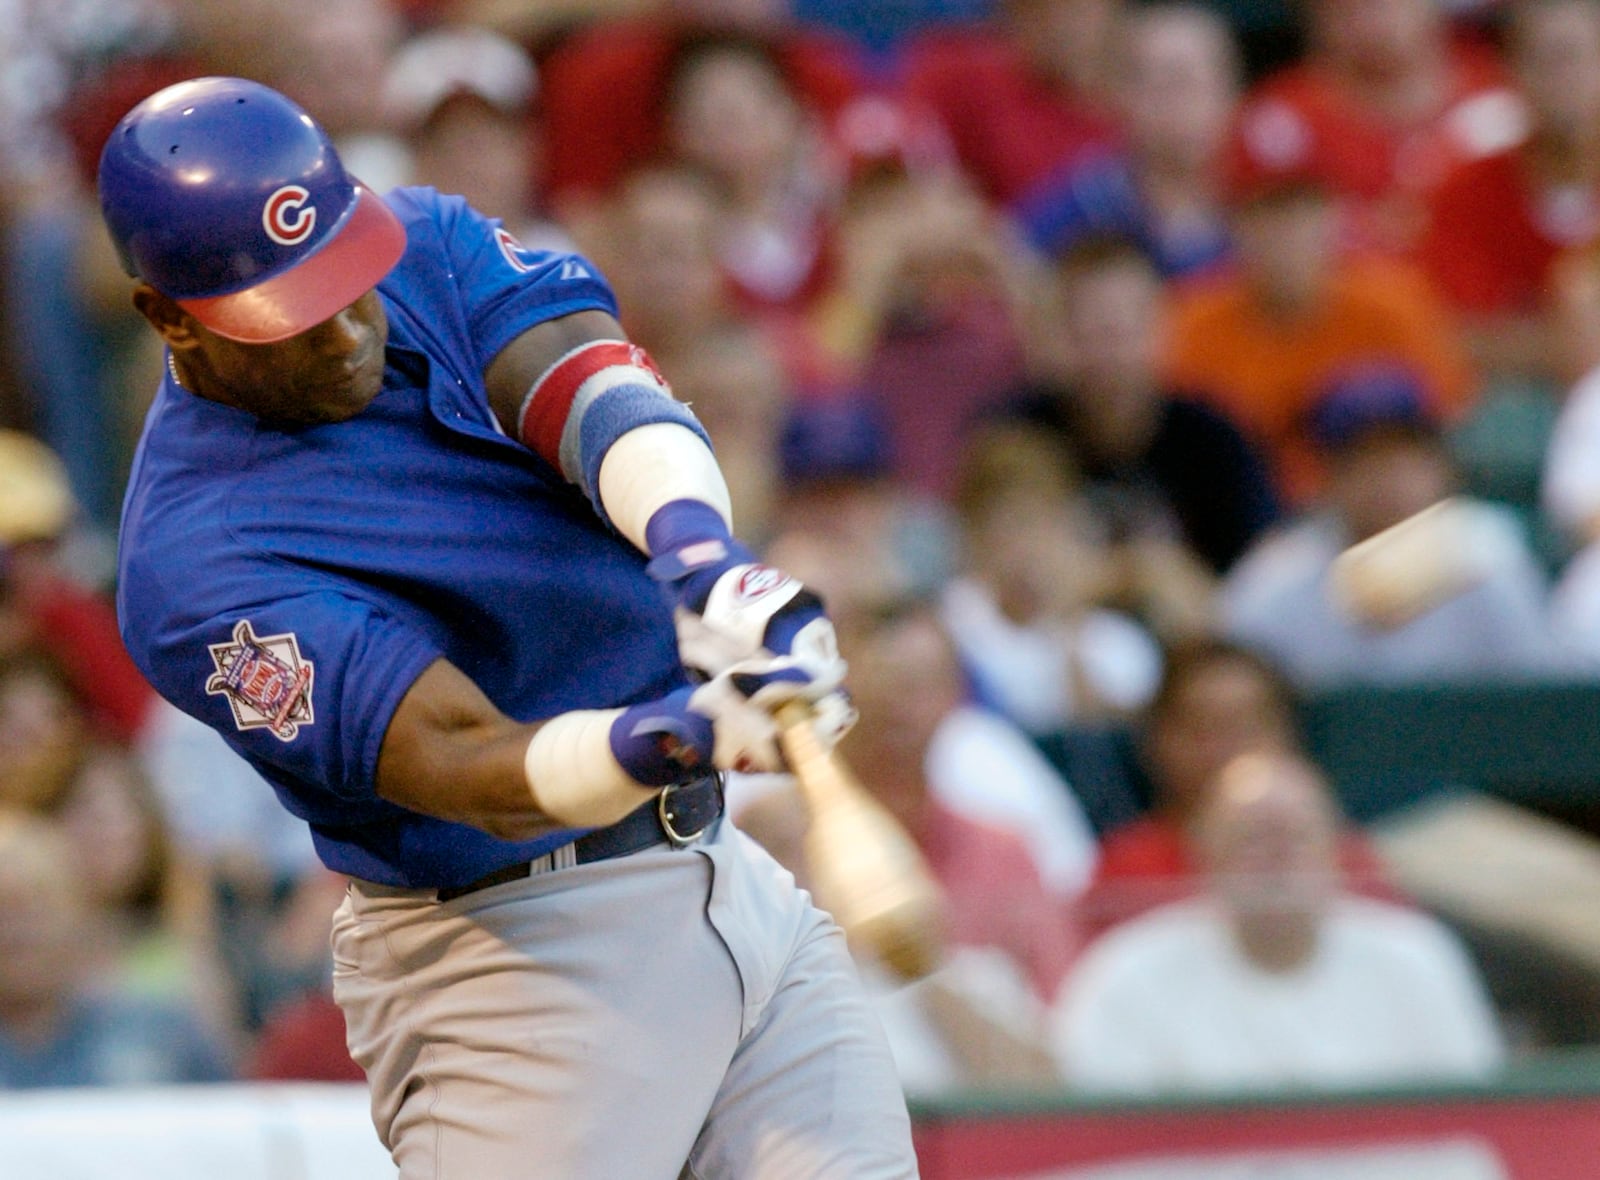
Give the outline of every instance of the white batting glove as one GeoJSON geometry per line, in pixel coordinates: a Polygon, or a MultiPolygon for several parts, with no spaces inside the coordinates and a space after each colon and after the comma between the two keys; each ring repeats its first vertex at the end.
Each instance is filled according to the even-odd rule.
{"type": "Polygon", "coordinates": [[[791,576],[756,561],[738,542],[706,541],[653,560],[650,572],[668,585],[674,596],[674,616],[680,656],[685,668],[708,681],[728,671],[792,683],[799,688],[749,695],[765,707],[799,696],[814,702],[839,689],[847,669],[839,654],[835,632],[820,598],[791,576]]]}

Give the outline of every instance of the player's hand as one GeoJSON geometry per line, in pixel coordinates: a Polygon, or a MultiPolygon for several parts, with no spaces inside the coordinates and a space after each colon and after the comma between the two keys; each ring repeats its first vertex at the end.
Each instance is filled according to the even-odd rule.
{"type": "Polygon", "coordinates": [[[728,672],[762,680],[746,697],[768,709],[797,696],[815,702],[838,690],[846,673],[832,624],[820,598],[787,573],[761,563],[737,541],[712,540],[698,543],[652,560],[649,571],[672,593],[680,657],[687,671],[708,682],[728,672]]]}
{"type": "MultiPolygon", "coordinates": [[[[614,756],[629,775],[647,786],[690,780],[714,768],[747,772],[778,772],[786,769],[778,741],[779,727],[772,710],[803,692],[804,683],[780,673],[770,677],[726,672],[705,683],[681,689],[660,700],[630,707],[612,724],[611,745],[614,756]]],[[[856,720],[856,711],[843,691],[833,691],[809,704],[818,741],[831,750],[856,720]]]]}

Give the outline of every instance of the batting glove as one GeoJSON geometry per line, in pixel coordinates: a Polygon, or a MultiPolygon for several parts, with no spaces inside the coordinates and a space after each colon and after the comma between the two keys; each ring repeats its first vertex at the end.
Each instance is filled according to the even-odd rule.
{"type": "Polygon", "coordinates": [[[761,679],[761,684],[746,697],[766,709],[796,697],[815,702],[840,689],[847,667],[839,654],[834,628],[819,597],[789,575],[758,562],[748,549],[726,534],[705,536],[721,527],[720,517],[703,505],[681,502],[661,510],[658,516],[674,512],[702,528],[700,537],[665,549],[650,563],[649,571],[672,595],[680,659],[687,670],[707,682],[727,672],[761,679]]]}
{"type": "MultiPolygon", "coordinates": [[[[754,773],[786,770],[779,743],[779,728],[771,709],[797,695],[798,681],[725,672],[702,685],[685,687],[662,699],[627,708],[611,726],[611,752],[628,775],[644,785],[659,786],[689,780],[713,768],[754,773]],[[770,704],[755,704],[754,696],[763,693],[770,704]]],[[[831,749],[856,721],[856,711],[844,692],[833,692],[809,705],[813,729],[823,747],[831,749]]]]}

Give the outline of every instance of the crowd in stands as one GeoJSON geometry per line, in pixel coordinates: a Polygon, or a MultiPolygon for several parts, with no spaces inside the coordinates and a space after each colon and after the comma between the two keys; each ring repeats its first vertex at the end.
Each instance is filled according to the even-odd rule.
{"type": "MultiPolygon", "coordinates": [[[[281,88],[316,114],[370,188],[422,183],[463,194],[529,247],[582,252],[616,287],[623,324],[705,422],[729,481],[738,533],[828,598],[862,714],[842,753],[923,850],[942,888],[949,952],[937,972],[910,986],[861,957],[909,1090],[1055,1085],[1128,1094],[1479,1079],[1553,1039],[1500,1001],[1516,987],[1483,971],[1469,940],[1414,891],[1373,832],[1353,826],[1297,727],[1304,700],[1349,685],[1600,680],[1600,0],[1306,0],[1298,5],[1149,0],[0,0],[0,1087],[280,1078],[357,1079],[330,996],[327,922],[344,882],[319,867],[307,833],[222,737],[156,699],[120,646],[113,607],[117,511],[141,417],[164,363],[99,223],[93,176],[101,142],[125,109],[166,83],[204,73],[242,74],[281,88]],[[1342,554],[1444,501],[1457,531],[1414,539],[1409,574],[1451,573],[1447,595],[1340,581],[1342,554]]],[[[737,822],[804,882],[800,805],[786,779],[735,778],[729,795],[737,822]]],[[[1406,848],[1443,848],[1450,829],[1411,826],[1406,848]]],[[[1600,857],[1593,833],[1564,829],[1583,857],[1600,857]]]]}

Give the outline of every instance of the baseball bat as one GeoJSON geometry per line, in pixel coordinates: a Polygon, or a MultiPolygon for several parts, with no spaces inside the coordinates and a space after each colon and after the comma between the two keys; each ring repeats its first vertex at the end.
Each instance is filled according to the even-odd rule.
{"type": "Polygon", "coordinates": [[[790,702],[777,710],[783,752],[796,779],[807,816],[804,849],[811,889],[819,905],[831,913],[852,943],[867,949],[899,977],[910,980],[926,975],[938,964],[942,951],[942,895],[921,854],[903,827],[859,784],[840,757],[822,747],[813,728],[810,709],[804,702],[790,702]]]}

